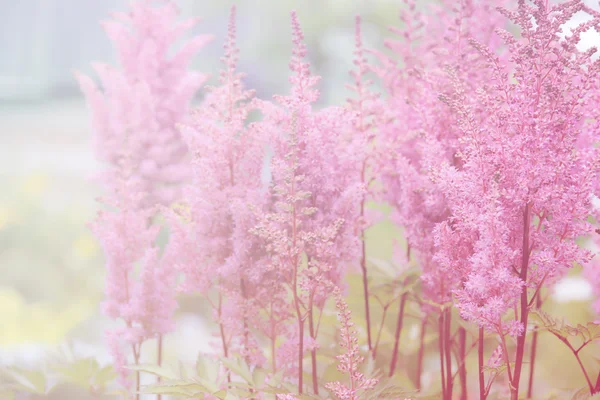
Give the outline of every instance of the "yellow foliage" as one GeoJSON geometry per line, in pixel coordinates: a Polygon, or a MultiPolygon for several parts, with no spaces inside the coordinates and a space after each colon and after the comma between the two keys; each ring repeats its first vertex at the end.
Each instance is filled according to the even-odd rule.
{"type": "Polygon", "coordinates": [[[72,248],[73,252],[78,258],[83,259],[89,259],[96,255],[98,251],[98,246],[96,241],[89,235],[83,235],[76,239],[73,243],[72,248]]]}
{"type": "Polygon", "coordinates": [[[0,346],[13,345],[32,342],[54,345],[61,343],[64,339],[67,333],[91,314],[94,309],[89,302],[76,302],[72,303],[62,310],[57,310],[48,305],[43,303],[27,304],[19,293],[15,289],[5,288],[0,290],[0,317],[3,322],[3,327],[0,331],[0,346]]]}
{"type": "Polygon", "coordinates": [[[21,185],[21,189],[25,195],[34,197],[39,195],[47,190],[49,186],[49,177],[47,174],[39,172],[41,173],[34,173],[26,177],[23,181],[21,185]]]}

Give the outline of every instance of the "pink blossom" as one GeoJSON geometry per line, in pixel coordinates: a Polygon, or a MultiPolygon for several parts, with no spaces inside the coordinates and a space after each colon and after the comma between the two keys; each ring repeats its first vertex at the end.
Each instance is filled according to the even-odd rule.
{"type": "Polygon", "coordinates": [[[163,1],[160,7],[154,7],[142,1],[133,3],[129,12],[115,14],[113,19],[103,23],[104,30],[112,41],[119,56],[120,68],[98,63],[93,66],[100,78],[101,90],[89,77],[76,74],[91,110],[97,153],[101,160],[115,167],[123,156],[129,157],[135,168],[135,178],[140,181],[145,195],[145,204],[168,204],[177,199],[180,184],[188,175],[185,159],[186,149],[177,125],[186,120],[189,103],[207,77],[203,74],[190,71],[188,65],[195,54],[212,38],[208,35],[196,36],[189,40],[173,55],[168,54],[176,41],[196,24],[195,20],[177,21],[178,11],[173,2],[163,1]],[[122,150],[126,142],[125,155],[122,150]]]}
{"type": "Polygon", "coordinates": [[[379,380],[367,378],[360,371],[359,367],[363,360],[359,352],[357,333],[351,318],[351,313],[338,288],[333,290],[341,326],[340,335],[340,347],[344,351],[341,355],[335,356],[338,360],[338,370],[348,375],[350,385],[339,382],[326,383],[326,387],[333,392],[338,399],[343,400],[356,400],[360,398],[361,393],[367,392],[373,389],[377,384],[379,380]]]}

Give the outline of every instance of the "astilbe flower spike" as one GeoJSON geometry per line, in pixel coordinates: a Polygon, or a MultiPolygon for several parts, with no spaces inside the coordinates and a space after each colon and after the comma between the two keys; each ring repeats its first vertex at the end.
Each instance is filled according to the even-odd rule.
{"type": "Polygon", "coordinates": [[[590,254],[576,243],[576,238],[590,233],[591,225],[587,222],[595,180],[598,174],[598,150],[579,151],[578,139],[587,132],[586,125],[599,123],[585,120],[583,112],[589,99],[587,89],[597,76],[599,66],[590,59],[594,51],[580,52],[576,49],[581,33],[598,24],[598,14],[577,0],[550,7],[541,0],[532,5],[520,0],[517,11],[499,10],[521,28],[522,40],[499,30],[511,54],[510,60],[502,62],[488,48],[473,39],[470,44],[486,57],[488,70],[493,73],[493,84],[481,88],[477,96],[481,111],[469,102],[462,81],[454,75],[455,89],[445,100],[456,113],[461,134],[461,169],[451,166],[444,167],[439,176],[453,217],[437,227],[438,262],[463,270],[464,281],[456,292],[457,304],[464,318],[500,335],[510,383],[511,399],[518,398],[530,304],[543,286],[554,280],[575,264],[586,264],[590,254]],[[562,26],[578,11],[586,11],[592,18],[562,40],[559,35],[562,26]],[[516,336],[517,343],[514,360],[510,360],[504,340],[506,334],[516,336]],[[509,322],[503,318],[514,308],[518,311],[509,322]],[[509,79],[507,70],[511,70],[515,80],[509,79]]]}
{"type": "Polygon", "coordinates": [[[339,318],[341,324],[340,335],[340,346],[344,353],[340,355],[336,356],[339,362],[338,367],[339,371],[348,375],[349,379],[349,385],[339,382],[334,382],[326,384],[327,389],[333,392],[336,397],[341,400],[358,400],[363,393],[373,389],[377,384],[379,380],[367,378],[360,371],[360,365],[363,359],[359,351],[357,333],[351,318],[351,312],[348,307],[341,294],[340,290],[336,287],[333,291],[339,318]]]}
{"type": "MultiPolygon", "coordinates": [[[[162,204],[168,204],[176,198],[181,181],[188,174],[184,163],[185,147],[175,126],[185,118],[188,103],[204,79],[204,75],[188,71],[187,66],[192,56],[209,40],[209,36],[200,36],[189,41],[173,57],[167,54],[174,41],[196,23],[192,20],[177,22],[177,10],[173,3],[163,2],[158,8],[143,2],[132,3],[130,12],[116,14],[114,20],[105,22],[104,27],[119,53],[120,69],[101,64],[94,65],[102,84],[102,90],[88,77],[76,74],[92,113],[98,157],[108,164],[102,178],[107,191],[103,201],[109,209],[101,211],[91,228],[100,241],[106,258],[106,300],[102,306],[107,316],[124,321],[125,325],[107,333],[110,348],[115,358],[115,366],[125,387],[131,388],[124,367],[127,359],[123,352],[123,342],[131,347],[135,364],[140,361],[142,343],[151,338],[159,338],[159,361],[162,335],[173,329],[173,314],[177,306],[174,296],[175,271],[161,257],[156,241],[160,227],[152,222],[162,204]]],[[[136,383],[139,389],[139,372],[136,383]]]]}
{"type": "MultiPolygon", "coordinates": [[[[490,73],[478,66],[482,58],[473,48],[467,45],[469,38],[474,36],[491,48],[497,49],[499,45],[493,31],[504,23],[503,17],[491,10],[496,1],[478,1],[442,2],[438,5],[430,5],[423,10],[413,1],[407,0],[405,10],[400,15],[405,27],[390,29],[401,39],[386,41],[386,45],[392,52],[392,57],[377,53],[382,64],[375,69],[389,96],[380,124],[380,139],[387,151],[379,159],[378,169],[383,185],[382,199],[393,206],[392,221],[403,227],[407,243],[407,258],[414,257],[422,270],[423,299],[441,305],[451,303],[453,290],[461,283],[461,270],[435,261],[436,248],[433,232],[437,224],[446,220],[450,215],[445,196],[434,173],[442,163],[461,169],[461,161],[458,155],[460,133],[456,126],[456,116],[440,101],[440,97],[454,88],[447,72],[450,68],[465,80],[471,89],[488,82],[490,73]]],[[[451,328],[450,308],[446,307],[439,320],[440,360],[443,366],[442,393],[444,400],[452,396],[451,328]]],[[[402,299],[399,311],[394,352],[390,367],[390,377],[395,370],[404,309],[402,299]]],[[[462,397],[466,396],[466,372],[463,354],[458,354],[459,374],[462,392],[462,397]]],[[[428,315],[440,311],[440,307],[432,307],[424,303],[423,311],[428,315]]],[[[459,338],[467,334],[459,328],[459,338]]]]}
{"type": "Polygon", "coordinates": [[[216,288],[217,299],[211,300],[215,320],[219,326],[219,334],[223,355],[239,354],[253,365],[262,365],[264,357],[251,336],[250,328],[262,327],[257,311],[270,296],[265,294],[271,281],[262,261],[264,253],[257,238],[247,232],[257,223],[254,210],[262,210],[267,199],[260,177],[266,150],[266,143],[262,131],[253,124],[246,124],[250,114],[256,107],[254,92],[243,87],[243,74],[237,72],[238,51],[235,34],[235,7],[233,7],[222,60],[223,66],[217,87],[209,87],[205,98],[199,107],[194,110],[190,122],[181,128],[192,157],[192,182],[184,188],[181,209],[174,208],[168,214],[171,230],[171,237],[165,255],[185,277],[181,290],[209,295],[216,288]]]}
{"type": "Polygon", "coordinates": [[[322,313],[326,300],[330,295],[325,283],[340,283],[348,263],[356,259],[359,239],[351,222],[358,218],[358,206],[362,188],[356,169],[346,149],[343,135],[349,131],[347,110],[333,107],[318,111],[311,109],[319,94],[316,85],[320,78],[311,75],[309,65],[304,59],[307,53],[297,16],[292,13],[294,47],[290,68],[292,74],[289,79],[292,88],[289,96],[276,96],[274,104],[262,103],[261,110],[265,117],[260,123],[261,129],[270,132],[273,149],[271,164],[272,180],[270,190],[272,201],[268,212],[261,215],[253,233],[260,237],[270,255],[270,269],[280,282],[279,288],[284,294],[289,286],[292,293],[291,313],[296,321],[286,326],[288,341],[279,347],[278,356],[296,354],[295,358],[284,357],[278,362],[279,368],[284,367],[298,378],[298,392],[303,391],[303,353],[310,348],[314,392],[318,393],[316,354],[317,338],[316,313],[322,313]],[[308,324],[308,336],[305,340],[305,320],[308,324]],[[295,352],[289,351],[289,346],[296,348],[295,352]]]}
{"type": "Polygon", "coordinates": [[[212,35],[197,35],[186,41],[175,54],[168,54],[176,42],[198,22],[194,19],[177,21],[178,11],[174,3],[169,1],[159,1],[160,6],[151,6],[148,1],[132,2],[129,13],[115,13],[113,20],[103,22],[104,29],[111,40],[118,54],[119,69],[100,63],[94,64],[94,68],[100,78],[101,89],[88,77],[76,74],[92,112],[95,146],[99,159],[111,165],[117,165],[124,137],[128,136],[130,157],[135,165],[134,178],[139,181],[144,191],[144,205],[161,204],[167,205],[178,198],[181,185],[189,176],[186,159],[186,148],[177,125],[187,118],[190,102],[206,79],[206,75],[187,69],[191,59],[212,39],[212,35]]]}
{"type": "Polygon", "coordinates": [[[352,156],[350,160],[360,171],[360,182],[363,187],[359,200],[360,212],[357,229],[359,233],[361,251],[359,259],[363,283],[363,294],[365,306],[365,317],[368,349],[373,351],[373,344],[371,332],[371,322],[369,300],[370,295],[369,290],[367,267],[366,243],[364,239],[364,232],[371,222],[367,214],[366,203],[369,199],[375,197],[372,192],[373,183],[377,175],[375,161],[380,155],[381,150],[376,143],[377,134],[376,127],[382,114],[383,106],[378,94],[373,91],[371,87],[374,82],[366,77],[371,70],[366,57],[362,39],[361,26],[361,17],[357,16],[355,22],[355,57],[354,61],[355,69],[350,72],[353,82],[347,86],[354,94],[355,98],[348,99],[348,109],[355,114],[352,125],[352,135],[347,146],[351,151],[352,156]]]}

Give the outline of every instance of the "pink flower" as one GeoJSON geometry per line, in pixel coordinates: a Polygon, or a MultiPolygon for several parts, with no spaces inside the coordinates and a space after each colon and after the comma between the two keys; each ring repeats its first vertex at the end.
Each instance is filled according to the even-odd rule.
{"type": "Polygon", "coordinates": [[[363,360],[359,353],[357,333],[351,320],[351,313],[339,290],[335,287],[334,292],[339,319],[342,326],[340,333],[340,347],[345,352],[335,357],[339,360],[338,370],[348,375],[349,379],[349,384],[338,382],[326,383],[326,387],[333,392],[336,397],[341,400],[356,400],[360,398],[360,394],[373,389],[378,383],[378,379],[368,379],[360,371],[359,367],[363,360]]]}
{"type": "Polygon", "coordinates": [[[175,42],[196,24],[195,20],[177,21],[178,11],[174,4],[166,1],[158,8],[141,1],[133,3],[128,13],[116,13],[113,20],[105,21],[103,27],[114,45],[119,57],[120,69],[98,63],[93,66],[100,78],[101,89],[88,76],[76,75],[91,110],[97,153],[101,160],[116,168],[124,157],[129,158],[134,168],[135,178],[141,182],[145,205],[168,204],[178,198],[180,185],[187,178],[186,149],[177,125],[187,120],[188,104],[207,77],[203,74],[188,70],[188,65],[193,56],[212,38],[208,35],[196,36],[189,40],[173,55],[168,54],[175,42]]]}

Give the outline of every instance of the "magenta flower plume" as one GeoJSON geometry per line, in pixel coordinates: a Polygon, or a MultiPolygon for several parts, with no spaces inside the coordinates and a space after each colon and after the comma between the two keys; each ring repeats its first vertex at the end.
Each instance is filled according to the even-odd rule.
{"type": "Polygon", "coordinates": [[[463,1],[453,5],[445,4],[440,8],[429,9],[435,18],[418,10],[414,1],[406,1],[408,7],[401,16],[405,26],[404,30],[392,29],[402,40],[390,40],[385,43],[393,52],[395,57],[391,59],[380,55],[383,65],[377,71],[391,97],[388,101],[386,116],[382,121],[382,140],[387,148],[395,149],[380,158],[380,169],[384,186],[383,198],[394,206],[393,220],[399,225],[404,227],[409,246],[416,251],[424,274],[425,294],[429,299],[439,303],[450,301],[453,290],[460,280],[460,271],[455,268],[442,268],[433,259],[435,248],[433,231],[436,224],[446,220],[450,215],[444,194],[432,173],[441,165],[446,164],[461,168],[459,133],[454,113],[439,101],[439,96],[453,88],[447,72],[447,68],[453,68],[471,88],[488,83],[489,73],[478,66],[481,59],[476,50],[466,44],[470,37],[476,37],[492,49],[500,46],[492,31],[504,23],[503,19],[491,9],[492,2],[479,2],[463,1]],[[398,58],[404,67],[398,67],[398,58]]]}
{"type": "Polygon", "coordinates": [[[578,237],[589,234],[593,226],[587,222],[598,171],[598,150],[579,151],[579,139],[590,130],[597,132],[598,121],[588,121],[584,113],[588,102],[593,100],[588,91],[598,72],[599,65],[591,57],[596,48],[582,53],[576,49],[582,33],[598,25],[600,15],[576,1],[550,7],[543,1],[537,1],[532,5],[520,0],[517,11],[498,10],[521,28],[522,40],[504,31],[499,31],[512,57],[504,62],[485,46],[473,39],[469,43],[485,57],[492,84],[481,87],[477,93],[470,93],[451,70],[455,88],[444,100],[456,114],[461,135],[461,167],[448,165],[442,169],[439,176],[452,216],[437,228],[438,260],[440,264],[464,271],[462,286],[456,290],[457,304],[463,317],[502,335],[507,333],[518,336],[514,371],[508,371],[511,382],[511,398],[517,398],[530,304],[542,286],[558,277],[575,264],[586,265],[591,255],[575,242],[578,237]],[[592,17],[561,39],[562,26],[578,11],[584,11],[592,17]],[[513,320],[506,322],[502,319],[510,309],[518,309],[513,320]]]}

